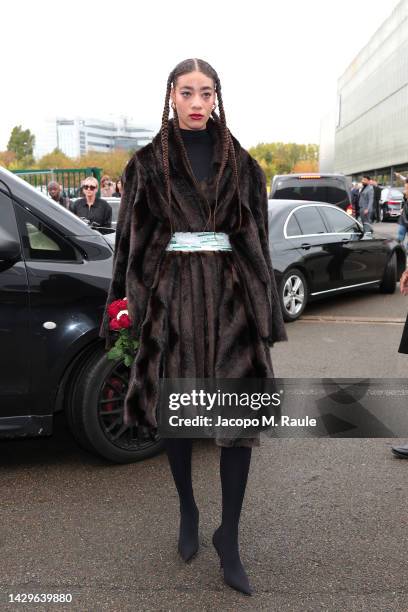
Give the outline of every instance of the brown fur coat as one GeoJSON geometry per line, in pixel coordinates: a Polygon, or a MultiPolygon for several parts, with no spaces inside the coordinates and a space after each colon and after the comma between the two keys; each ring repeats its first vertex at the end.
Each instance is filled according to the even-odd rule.
{"type": "MultiPolygon", "coordinates": [[[[233,252],[199,253],[170,253],[165,251],[171,236],[168,207],[163,169],[161,141],[158,133],[151,143],[135,153],[126,166],[123,179],[124,190],[119,212],[112,279],[107,302],[127,296],[133,336],[142,342],[131,370],[129,389],[125,404],[125,422],[155,424],[154,401],[157,396],[157,380],[160,375],[179,377],[210,376],[234,377],[249,376],[273,376],[268,347],[286,337],[268,243],[267,197],[264,173],[256,161],[233,139],[237,162],[242,205],[242,225],[238,230],[238,201],[232,167],[228,164],[220,181],[215,231],[228,233],[233,252]]],[[[211,118],[206,126],[214,139],[213,178],[203,182],[199,191],[185,163],[174,135],[173,121],[169,120],[169,156],[173,231],[210,231],[212,226],[204,229],[208,218],[208,204],[213,208],[215,196],[215,178],[221,162],[222,144],[218,125],[211,118]]],[[[100,333],[109,349],[115,339],[115,334],[109,331],[106,311],[100,333]]]]}

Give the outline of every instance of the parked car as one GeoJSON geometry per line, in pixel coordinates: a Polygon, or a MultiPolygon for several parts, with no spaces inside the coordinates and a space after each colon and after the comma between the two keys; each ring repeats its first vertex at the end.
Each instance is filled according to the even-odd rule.
{"type": "Polygon", "coordinates": [[[380,221],[384,221],[390,219],[398,219],[401,213],[401,208],[403,201],[403,193],[397,188],[386,187],[381,190],[380,205],[380,221]]]}
{"type": "Polygon", "coordinates": [[[367,287],[374,286],[384,293],[393,293],[396,287],[396,283],[405,268],[406,257],[404,250],[396,240],[375,236],[367,223],[363,225],[336,206],[320,203],[277,199],[269,202],[269,226],[271,255],[277,282],[283,314],[286,321],[294,321],[300,317],[308,302],[333,295],[367,287]]]}
{"type": "Polygon", "coordinates": [[[121,361],[108,361],[103,342],[98,335],[112,272],[112,248],[106,238],[68,211],[7,170],[0,169],[0,438],[51,435],[55,413],[64,410],[73,435],[81,446],[113,462],[122,463],[136,461],[156,454],[163,446],[159,438],[137,428],[123,425],[123,400],[127,389],[129,371],[121,361]]]}
{"type": "Polygon", "coordinates": [[[300,174],[275,175],[272,180],[269,199],[281,199],[315,201],[324,202],[338,206],[352,215],[351,194],[350,188],[346,176],[339,174],[328,174],[306,173],[300,174]]]}

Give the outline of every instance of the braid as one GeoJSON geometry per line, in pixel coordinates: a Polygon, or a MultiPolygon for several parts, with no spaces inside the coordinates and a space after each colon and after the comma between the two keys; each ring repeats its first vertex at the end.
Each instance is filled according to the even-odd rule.
{"type": "Polygon", "coordinates": [[[168,139],[169,105],[170,93],[174,72],[173,70],[168,77],[166,92],[165,103],[162,118],[162,123],[160,132],[161,136],[163,167],[165,182],[168,207],[169,217],[171,232],[173,234],[171,206],[171,191],[169,169],[169,154],[168,139]]]}
{"type": "Polygon", "coordinates": [[[211,115],[220,127],[221,125],[223,141],[223,157],[222,162],[217,180],[216,191],[216,201],[214,211],[214,232],[215,230],[215,215],[218,203],[218,188],[221,177],[229,157],[231,160],[237,192],[239,208],[239,228],[241,227],[242,217],[242,207],[237,164],[236,156],[231,134],[226,124],[225,112],[224,110],[221,90],[221,86],[218,75],[215,79],[217,95],[220,111],[220,118],[214,110],[211,115]]]}

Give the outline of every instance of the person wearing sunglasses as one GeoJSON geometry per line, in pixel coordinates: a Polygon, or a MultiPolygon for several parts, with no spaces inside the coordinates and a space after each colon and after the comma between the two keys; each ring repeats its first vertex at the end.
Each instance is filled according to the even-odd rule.
{"type": "Polygon", "coordinates": [[[112,208],[104,199],[97,197],[98,183],[97,179],[94,177],[86,177],[82,183],[82,189],[84,196],[75,201],[71,207],[71,211],[78,216],[86,219],[95,226],[106,227],[110,228],[112,219],[112,208]]]}

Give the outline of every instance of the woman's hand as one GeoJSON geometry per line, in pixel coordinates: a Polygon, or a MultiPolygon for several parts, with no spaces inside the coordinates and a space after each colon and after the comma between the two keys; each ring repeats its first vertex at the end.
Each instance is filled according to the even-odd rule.
{"type": "Polygon", "coordinates": [[[400,291],[402,295],[408,295],[408,268],[407,268],[402,275],[400,279],[400,291]]]}

